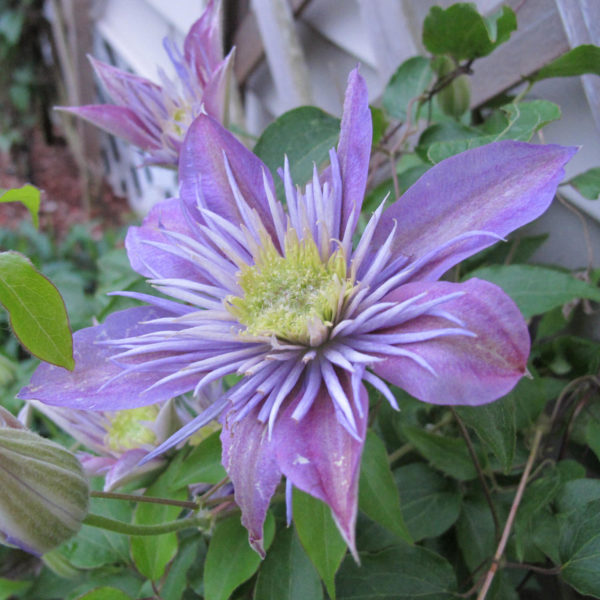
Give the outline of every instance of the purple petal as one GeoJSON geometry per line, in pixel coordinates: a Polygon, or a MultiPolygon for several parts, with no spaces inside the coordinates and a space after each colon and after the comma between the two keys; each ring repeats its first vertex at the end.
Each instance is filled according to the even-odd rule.
{"type": "Polygon", "coordinates": [[[177,198],[171,198],[162,201],[154,206],[140,227],[130,227],[125,242],[130,264],[135,271],[146,277],[153,278],[178,278],[202,282],[207,281],[201,275],[199,269],[190,261],[152,245],[148,242],[156,242],[172,244],[172,240],[163,231],[174,232],[194,237],[182,208],[181,201],[177,198]]]}
{"type": "MultiPolygon", "coordinates": [[[[464,283],[437,282],[433,283],[419,282],[404,285],[387,296],[384,300],[400,302],[426,292],[416,305],[459,291],[465,293],[436,307],[463,321],[464,328],[478,336],[451,335],[405,344],[404,348],[424,359],[434,369],[435,375],[409,357],[391,355],[384,361],[374,364],[372,371],[423,401],[434,404],[451,405],[479,405],[493,401],[508,393],[525,373],[530,344],[526,323],[514,302],[499,288],[491,283],[473,278],[464,283]]],[[[419,332],[455,326],[442,316],[425,315],[415,318],[399,326],[380,331],[385,334],[419,332]]]]}
{"type": "Polygon", "coordinates": [[[275,239],[275,232],[263,181],[263,171],[266,176],[267,184],[275,195],[272,179],[268,169],[260,159],[246,148],[215,120],[207,115],[200,115],[190,126],[181,151],[179,169],[181,198],[190,212],[203,221],[196,208],[201,201],[211,211],[217,213],[237,225],[243,221],[227,176],[224,155],[225,154],[242,196],[248,205],[257,211],[268,232],[275,239]]]}
{"type": "Polygon", "coordinates": [[[216,119],[221,123],[224,123],[228,104],[228,90],[231,83],[231,72],[233,63],[234,49],[228,55],[216,68],[206,83],[203,94],[202,99],[207,113],[216,119]]]}
{"type": "Polygon", "coordinates": [[[346,90],[339,142],[337,151],[339,159],[343,186],[342,190],[343,196],[341,231],[342,236],[352,212],[354,211],[352,230],[359,217],[365,191],[368,172],[372,140],[372,121],[368,103],[368,94],[365,82],[356,67],[348,76],[348,85],[346,90]]]}
{"type": "Polygon", "coordinates": [[[122,454],[107,471],[104,486],[104,491],[112,491],[142,476],[164,467],[166,461],[162,458],[156,458],[141,465],[138,463],[149,453],[143,449],[131,449],[122,454]]]}
{"type": "MultiPolygon", "coordinates": [[[[553,198],[558,184],[564,176],[563,166],[576,152],[577,148],[552,145],[543,146],[511,141],[503,141],[470,150],[444,160],[430,169],[397,201],[384,212],[374,236],[374,246],[381,246],[396,223],[395,251],[416,260],[432,252],[438,247],[470,231],[488,231],[502,237],[539,216],[546,210],[553,198]]],[[[495,242],[492,237],[476,236],[461,239],[433,257],[418,273],[419,279],[435,280],[448,269],[465,258],[495,242]]]]}
{"type": "Polygon", "coordinates": [[[160,147],[160,143],[150,134],[142,121],[134,111],[127,107],[111,105],[88,105],[77,107],[57,107],[58,110],[71,113],[84,119],[96,126],[139,147],[144,150],[152,150],[160,147]]]}
{"type": "Polygon", "coordinates": [[[264,558],[263,524],[270,501],[281,478],[281,473],[275,459],[273,444],[268,438],[267,426],[257,420],[257,410],[236,422],[236,411],[230,410],[225,417],[221,434],[222,448],[222,463],[234,485],[235,499],[242,512],[242,523],[248,531],[250,545],[264,558]]]}
{"type": "MultiPolygon", "coordinates": [[[[118,351],[110,345],[97,343],[113,339],[139,335],[165,329],[165,325],[147,325],[144,321],[169,316],[167,312],[151,307],[136,307],[111,314],[103,324],[76,332],[73,337],[74,347],[75,369],[71,371],[45,363],[41,364],[34,373],[29,384],[18,393],[20,399],[35,399],[48,404],[87,410],[116,410],[139,407],[163,401],[193,389],[198,379],[197,373],[175,380],[146,391],[153,384],[173,371],[172,364],[165,372],[159,369],[135,371],[116,379],[106,388],[100,389],[105,383],[122,372],[123,368],[109,359],[118,351]]],[[[131,358],[128,364],[144,363],[148,360],[147,356],[131,358]]],[[[153,359],[171,355],[157,352],[152,355],[153,359]]]]}
{"type": "MultiPolygon", "coordinates": [[[[359,442],[350,435],[338,420],[334,406],[326,387],[322,385],[309,412],[299,421],[293,420],[292,415],[302,395],[288,405],[275,423],[272,440],[276,450],[277,462],[281,471],[295,486],[328,504],[341,534],[351,550],[355,555],[355,524],[357,512],[357,499],[359,470],[366,429],[368,406],[368,397],[364,386],[360,385],[359,400],[362,410],[362,417],[354,409],[354,415],[359,435],[363,441],[359,442]]],[[[353,398],[351,377],[343,371],[338,376],[348,398],[353,398]]]]}
{"type": "Polygon", "coordinates": [[[203,14],[191,27],[184,41],[184,56],[186,63],[193,66],[201,82],[206,82],[206,75],[211,73],[222,58],[223,52],[223,45],[221,31],[221,1],[210,0],[203,14]]]}

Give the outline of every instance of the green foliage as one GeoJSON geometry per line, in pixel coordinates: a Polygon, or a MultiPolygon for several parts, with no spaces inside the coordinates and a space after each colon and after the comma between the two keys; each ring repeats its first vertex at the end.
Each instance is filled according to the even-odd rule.
{"type": "MultiPolygon", "coordinates": [[[[383,94],[382,103],[388,115],[396,119],[405,120],[407,115],[407,108],[411,102],[421,96],[428,87],[432,80],[434,75],[428,59],[421,56],[417,56],[404,61],[393,75],[387,85],[383,94]]],[[[413,103],[413,119],[417,109],[417,105],[413,103]]]]}
{"type": "Polygon", "coordinates": [[[40,191],[32,185],[26,184],[20,188],[8,190],[0,190],[0,203],[9,202],[20,202],[27,208],[31,216],[35,228],[39,227],[39,211],[41,200],[40,191]]]}
{"type": "Polygon", "coordinates": [[[548,78],[577,76],[587,74],[591,74],[600,75],[600,47],[588,44],[576,47],[561,56],[543,67],[532,77],[532,81],[537,81],[548,78]]]}
{"type": "Polygon", "coordinates": [[[597,200],[600,196],[600,167],[596,167],[588,170],[574,177],[566,182],[565,183],[571,185],[581,193],[582,195],[591,200],[597,200]]]}

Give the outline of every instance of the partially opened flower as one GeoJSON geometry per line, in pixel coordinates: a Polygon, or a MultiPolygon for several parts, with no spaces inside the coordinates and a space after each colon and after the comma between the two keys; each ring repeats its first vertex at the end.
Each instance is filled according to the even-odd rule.
{"type": "Polygon", "coordinates": [[[506,394],[525,372],[530,343],[526,324],[514,303],[497,286],[474,278],[464,283],[436,282],[437,278],[453,265],[542,213],[548,206],[574,149],[506,141],[465,152],[434,166],[405,195],[384,211],[382,205],[374,212],[357,244],[352,245],[366,185],[372,135],[365,82],[355,69],[349,77],[338,149],[330,151],[330,166],[302,189],[294,187],[287,162],[283,174],[287,209],[277,201],[271,176],[264,164],[211,117],[201,114],[188,131],[180,161],[181,198],[168,200],[156,206],[141,227],[129,230],[127,246],[132,267],[173,300],[135,295],[153,305],[112,314],[104,324],[75,335],[76,370],[72,373],[49,365],[41,366],[20,396],[77,408],[112,409],[145,405],[191,390],[196,394],[213,381],[233,372],[243,376],[212,405],[157,450],[175,445],[212,418],[222,419],[223,463],[234,484],[236,498],[253,547],[263,554],[263,522],[271,497],[284,474],[289,497],[293,485],[326,502],[353,553],[359,467],[367,422],[368,400],[365,382],[375,387],[396,407],[396,402],[385,381],[398,385],[426,403],[480,405],[506,394]]]}
{"type": "Polygon", "coordinates": [[[160,70],[162,85],[158,85],[144,78],[134,75],[92,58],[91,62],[99,79],[115,104],[59,108],[79,116],[114,135],[124,139],[148,153],[147,164],[177,165],[182,141],[189,126],[202,109],[220,121],[224,121],[227,105],[227,92],[233,51],[223,60],[221,23],[220,19],[220,0],[210,0],[204,13],[189,30],[184,42],[183,54],[169,39],[164,39],[164,46],[175,69],[176,78],[173,82],[160,70]]]}

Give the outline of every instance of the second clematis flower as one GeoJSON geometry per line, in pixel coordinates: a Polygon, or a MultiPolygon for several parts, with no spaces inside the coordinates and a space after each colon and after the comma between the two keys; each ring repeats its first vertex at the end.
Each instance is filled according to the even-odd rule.
{"type": "Polygon", "coordinates": [[[384,210],[383,204],[374,212],[359,240],[353,243],[366,185],[372,134],[365,82],[356,69],[349,75],[338,147],[330,151],[330,166],[301,189],[293,185],[287,160],[283,172],[286,206],[278,202],[268,168],[209,115],[200,115],[191,126],[180,153],[180,198],[167,200],[156,206],[141,227],[130,228],[126,244],[132,266],[170,299],[127,293],[151,304],[113,314],[103,324],[75,334],[75,372],[43,364],[19,396],[79,409],[112,410],[150,404],[189,391],[199,395],[206,385],[231,373],[241,375],[240,380],[150,456],[178,443],[213,418],[222,420],[223,463],[231,479],[252,546],[263,555],[263,518],[283,474],[289,500],[293,485],[327,503],[350,550],[354,553],[358,476],[367,423],[368,399],[365,383],[375,387],[396,407],[388,382],[401,387],[424,402],[452,405],[481,405],[505,395],[525,373],[530,343],[526,323],[513,301],[497,286],[474,278],[462,284],[436,280],[449,268],[541,214],[548,207],[574,149],[506,141],[471,150],[434,166],[401,198],[384,210]]]}
{"type": "Polygon", "coordinates": [[[164,45],[175,70],[175,81],[171,81],[161,70],[162,86],[150,81],[94,59],[90,59],[100,81],[115,104],[57,107],[83,118],[111,134],[124,139],[147,153],[146,164],[177,166],[182,142],[189,126],[202,109],[221,122],[225,120],[227,105],[227,96],[233,52],[223,59],[220,0],[209,0],[206,10],[190,29],[184,41],[183,53],[168,39],[164,39],[164,45]]]}

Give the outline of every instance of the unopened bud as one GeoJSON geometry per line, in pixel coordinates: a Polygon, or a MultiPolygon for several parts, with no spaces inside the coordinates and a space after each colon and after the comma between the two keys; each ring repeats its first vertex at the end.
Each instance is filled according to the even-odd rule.
{"type": "MultiPolygon", "coordinates": [[[[454,79],[437,94],[438,105],[444,113],[455,118],[459,118],[469,109],[471,96],[470,85],[470,81],[468,75],[463,74],[454,79]]],[[[441,79],[451,73],[455,68],[455,63],[447,57],[437,57],[432,65],[440,80],[441,79]]]]}
{"type": "Polygon", "coordinates": [[[74,455],[61,446],[30,431],[14,426],[4,413],[0,412],[0,543],[14,545],[39,556],[54,548],[77,533],[88,511],[89,495],[89,486],[80,464],[74,455]]]}

